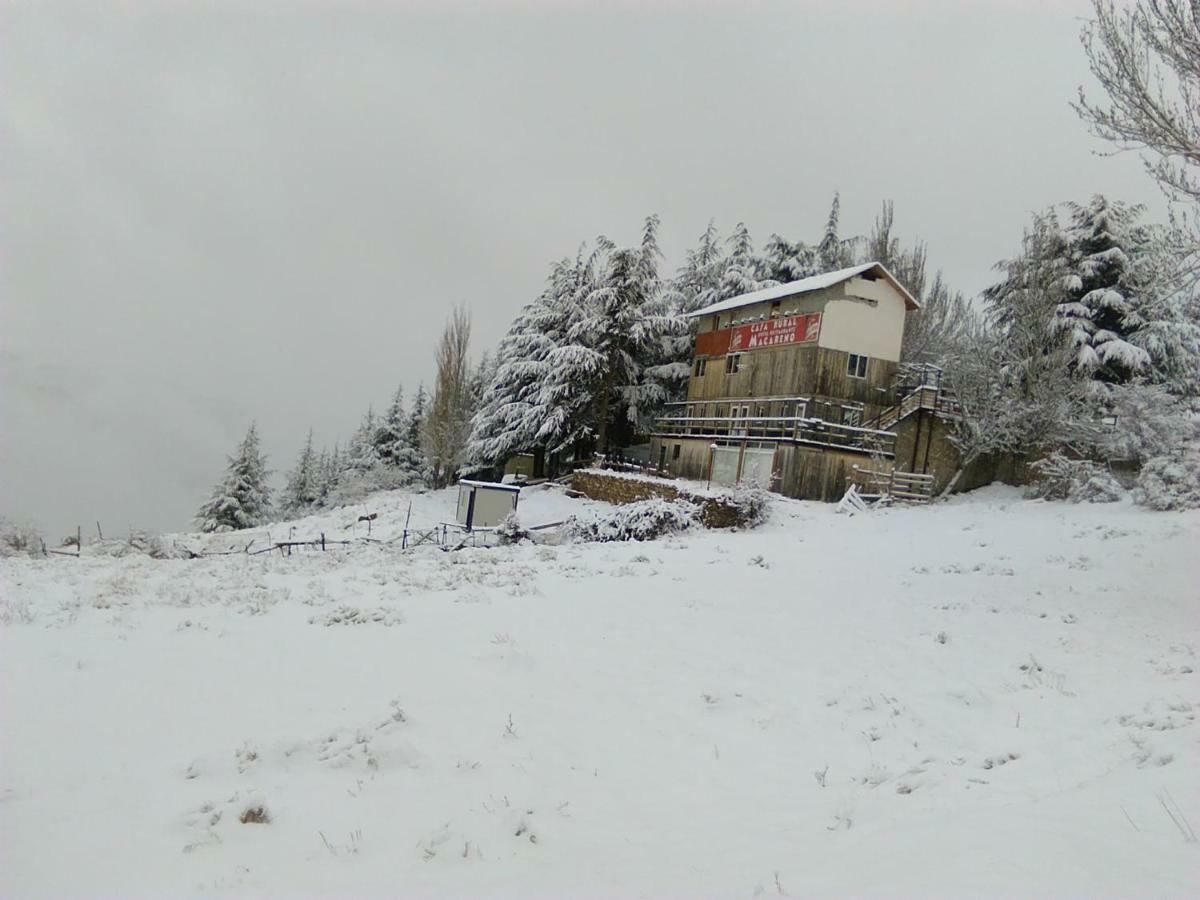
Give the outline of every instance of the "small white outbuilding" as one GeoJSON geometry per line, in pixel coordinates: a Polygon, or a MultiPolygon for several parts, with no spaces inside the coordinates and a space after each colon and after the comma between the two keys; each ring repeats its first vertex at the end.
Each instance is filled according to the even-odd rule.
{"type": "Polygon", "coordinates": [[[456,522],[468,529],[495,527],[501,523],[508,514],[516,510],[521,487],[515,485],[465,480],[460,480],[456,522]]]}

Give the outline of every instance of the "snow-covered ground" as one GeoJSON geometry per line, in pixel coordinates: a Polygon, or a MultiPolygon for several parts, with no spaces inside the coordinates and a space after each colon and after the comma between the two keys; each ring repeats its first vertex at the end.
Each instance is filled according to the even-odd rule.
{"type": "MultiPolygon", "coordinates": [[[[535,545],[443,551],[379,543],[321,552],[157,561],[144,557],[0,560],[0,889],[3,896],[605,896],[1197,896],[1200,846],[1184,834],[1200,824],[1200,540],[1200,514],[1154,514],[1126,504],[1072,505],[1025,501],[1010,489],[990,488],[936,507],[888,510],[847,518],[823,504],[777,501],[769,524],[750,532],[699,532],[652,543],[535,545]]],[[[372,536],[389,540],[401,531],[409,497],[387,494],[361,506],[270,529],[272,539],[366,534],[356,516],[377,511],[372,536]]],[[[525,523],[556,521],[588,504],[544,488],[521,498],[525,523]]],[[[451,518],[453,491],[414,498],[412,520],[426,525],[451,518]]],[[[245,545],[251,536],[178,537],[194,549],[245,545]]]]}

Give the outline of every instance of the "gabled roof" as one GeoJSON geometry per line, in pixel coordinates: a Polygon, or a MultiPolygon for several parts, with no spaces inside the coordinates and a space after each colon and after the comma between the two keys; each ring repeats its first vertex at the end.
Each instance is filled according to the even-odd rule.
{"type": "Polygon", "coordinates": [[[870,262],[860,265],[815,275],[800,280],[771,287],[727,299],[687,314],[688,319],[727,311],[749,305],[824,289],[869,272],[884,279],[902,295],[907,310],[919,309],[919,303],[899,281],[880,262],[870,262]]]}

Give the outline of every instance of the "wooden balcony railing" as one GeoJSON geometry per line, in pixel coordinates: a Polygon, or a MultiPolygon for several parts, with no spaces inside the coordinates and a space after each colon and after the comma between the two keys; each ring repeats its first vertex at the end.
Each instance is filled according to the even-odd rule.
{"type": "Polygon", "coordinates": [[[661,437],[763,440],[785,441],[882,455],[888,457],[894,456],[896,434],[884,430],[837,424],[820,419],[797,416],[703,416],[669,415],[656,420],[654,435],[661,437]]]}

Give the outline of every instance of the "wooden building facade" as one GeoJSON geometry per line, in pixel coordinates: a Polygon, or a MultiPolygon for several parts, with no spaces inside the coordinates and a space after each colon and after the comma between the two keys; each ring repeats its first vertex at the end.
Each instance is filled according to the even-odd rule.
{"type": "MultiPolygon", "coordinates": [[[[918,308],[918,303],[881,263],[867,263],[732,298],[691,313],[698,326],[686,400],[673,406],[656,423],[651,442],[651,461],[676,476],[722,483],[752,482],[794,497],[829,500],[840,497],[856,468],[890,474],[896,457],[898,433],[910,426],[900,408],[906,399],[898,393],[901,348],[906,314],[918,308]]],[[[936,389],[929,402],[939,402],[936,389]]]]}

